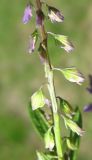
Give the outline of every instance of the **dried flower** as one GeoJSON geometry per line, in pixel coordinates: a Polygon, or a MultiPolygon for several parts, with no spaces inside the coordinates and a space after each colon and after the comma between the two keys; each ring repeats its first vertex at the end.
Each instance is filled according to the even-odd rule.
{"type": "Polygon", "coordinates": [[[84,112],[92,112],[92,103],[90,104],[85,106],[84,108],[84,112]]]}
{"type": "Polygon", "coordinates": [[[57,22],[63,22],[64,18],[64,17],[61,12],[57,9],[51,6],[48,6],[48,10],[49,10],[48,16],[50,19],[52,23],[57,22]]]}
{"type": "Polygon", "coordinates": [[[32,6],[29,4],[28,4],[25,9],[24,11],[24,15],[22,20],[24,24],[28,23],[32,16],[32,6]]]}

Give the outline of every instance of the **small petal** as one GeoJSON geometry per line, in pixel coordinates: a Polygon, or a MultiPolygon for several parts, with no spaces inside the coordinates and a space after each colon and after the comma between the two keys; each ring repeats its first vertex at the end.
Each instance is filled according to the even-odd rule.
{"type": "Polygon", "coordinates": [[[25,9],[23,19],[22,20],[24,24],[28,23],[32,16],[32,6],[29,4],[28,4],[25,9]]]}
{"type": "Polygon", "coordinates": [[[90,104],[85,106],[84,108],[84,112],[92,112],[92,103],[90,104]]]}
{"type": "Polygon", "coordinates": [[[61,12],[57,9],[53,7],[49,6],[48,5],[48,9],[49,11],[48,16],[50,19],[52,23],[57,22],[63,22],[64,18],[64,17],[61,12]]]}

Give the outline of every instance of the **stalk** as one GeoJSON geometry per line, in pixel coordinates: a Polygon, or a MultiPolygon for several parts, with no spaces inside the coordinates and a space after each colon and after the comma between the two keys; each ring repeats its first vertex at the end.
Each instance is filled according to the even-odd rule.
{"type": "MultiPolygon", "coordinates": [[[[46,51],[46,59],[44,63],[45,76],[46,76],[48,83],[48,89],[51,100],[52,105],[53,121],[54,128],[55,144],[58,158],[58,160],[63,160],[62,142],[62,140],[60,130],[60,122],[58,113],[58,109],[56,108],[58,108],[56,98],[54,83],[53,71],[50,60],[48,52],[47,41],[47,34],[45,30],[44,24],[43,22],[42,26],[39,27],[40,35],[41,35],[41,39],[44,43],[46,51]]],[[[41,2],[40,0],[36,0],[37,10],[41,10],[40,11],[42,10],[41,6],[41,2]]]]}

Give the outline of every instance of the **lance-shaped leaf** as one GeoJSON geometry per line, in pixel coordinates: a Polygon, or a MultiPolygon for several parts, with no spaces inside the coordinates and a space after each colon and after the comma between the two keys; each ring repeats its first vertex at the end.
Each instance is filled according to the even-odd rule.
{"type": "Polygon", "coordinates": [[[66,127],[69,127],[73,132],[79,134],[77,135],[83,136],[84,130],[81,129],[77,124],[78,123],[76,123],[72,120],[62,115],[63,118],[65,123],[66,127]]]}
{"type": "Polygon", "coordinates": [[[36,160],[54,160],[58,158],[57,156],[51,155],[46,154],[41,152],[41,153],[37,151],[37,157],[38,159],[36,160]]]}
{"type": "Polygon", "coordinates": [[[60,97],[56,97],[59,98],[60,102],[60,107],[61,111],[65,112],[64,113],[67,117],[72,118],[72,117],[75,113],[71,105],[65,100],[60,97]]]}
{"type": "Polygon", "coordinates": [[[42,112],[43,111],[36,109],[38,110],[33,111],[32,108],[31,102],[29,102],[29,111],[30,117],[33,123],[33,124],[42,137],[44,137],[45,134],[48,130],[50,126],[48,122],[44,116],[42,112]]]}
{"type": "Polygon", "coordinates": [[[82,82],[84,82],[84,78],[82,74],[74,67],[70,67],[72,68],[58,69],[60,68],[54,68],[54,70],[57,70],[61,72],[61,74],[62,72],[64,76],[68,81],[76,83],[80,85],[81,85],[82,82]]]}
{"type": "Polygon", "coordinates": [[[77,150],[77,146],[68,138],[66,140],[67,145],[70,150],[77,150]]]}
{"type": "Polygon", "coordinates": [[[51,32],[48,32],[48,34],[52,35],[54,39],[58,41],[60,44],[61,49],[62,48],[69,53],[70,52],[74,49],[74,48],[73,44],[69,41],[67,36],[63,35],[55,34],[51,32]]]}
{"type": "Polygon", "coordinates": [[[49,6],[47,4],[48,10],[48,16],[52,23],[57,22],[63,22],[64,21],[64,17],[62,13],[63,12],[61,12],[57,9],[55,7],[49,6]]]}
{"type": "Polygon", "coordinates": [[[51,152],[52,150],[53,149],[55,144],[54,143],[54,137],[52,131],[52,127],[50,127],[47,132],[46,132],[44,137],[45,143],[45,148],[50,150],[51,152]]]}
{"type": "Polygon", "coordinates": [[[32,109],[35,110],[35,109],[42,108],[45,104],[45,99],[46,99],[41,88],[39,90],[34,93],[31,97],[32,109]]]}
{"type": "Polygon", "coordinates": [[[47,156],[43,153],[37,152],[37,157],[38,159],[36,160],[49,160],[47,156]]]}
{"type": "Polygon", "coordinates": [[[34,52],[37,40],[38,40],[38,31],[36,29],[31,35],[29,40],[28,53],[32,54],[30,53],[34,52]]]}
{"type": "MultiPolygon", "coordinates": [[[[75,113],[76,113],[73,118],[73,121],[77,123],[78,126],[82,128],[82,118],[81,113],[78,107],[75,108],[75,113]]],[[[72,140],[73,144],[75,144],[77,148],[79,148],[80,142],[80,136],[79,136],[75,133],[71,131],[70,134],[70,139],[72,140]]],[[[79,151],[76,150],[74,151],[70,151],[70,160],[76,160],[77,158],[77,152],[79,151]]]]}

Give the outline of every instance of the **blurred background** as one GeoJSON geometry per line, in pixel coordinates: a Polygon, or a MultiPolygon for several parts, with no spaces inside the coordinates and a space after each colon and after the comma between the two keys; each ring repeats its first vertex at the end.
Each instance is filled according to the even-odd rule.
{"type": "MultiPolygon", "coordinates": [[[[24,0],[18,0],[14,1],[10,0],[0,0],[0,160],[32,160],[36,159],[35,150],[41,150],[41,141],[42,141],[31,125],[30,119],[27,107],[29,99],[33,92],[37,90],[41,85],[44,81],[44,74],[43,67],[40,62],[37,51],[30,56],[27,52],[28,41],[29,39],[29,34],[34,30],[35,22],[35,18],[33,17],[31,22],[26,25],[23,24],[22,21],[23,12],[27,2],[24,0]]],[[[46,24],[47,30],[56,33],[60,33],[66,35],[71,39],[75,46],[75,50],[72,54],[68,54],[63,50],[58,48],[55,44],[53,40],[49,40],[49,51],[51,59],[53,65],[58,66],[64,67],[75,66],[84,74],[85,78],[85,83],[81,86],[75,85],[77,84],[72,84],[66,80],[64,78],[61,74],[57,73],[55,75],[55,82],[57,95],[59,95],[70,102],[72,106],[79,105],[81,111],[83,115],[83,127],[86,131],[86,132],[81,141],[81,144],[79,152],[79,160],[92,160],[92,154],[91,150],[92,146],[92,113],[83,113],[83,107],[90,102],[92,102],[92,96],[85,90],[88,85],[88,75],[92,73],[92,0],[82,0],[78,1],[70,0],[59,0],[55,1],[51,0],[47,0],[48,3],[62,10],[64,15],[65,19],[64,23],[60,24],[51,24],[50,21],[45,22],[46,24]]]]}

